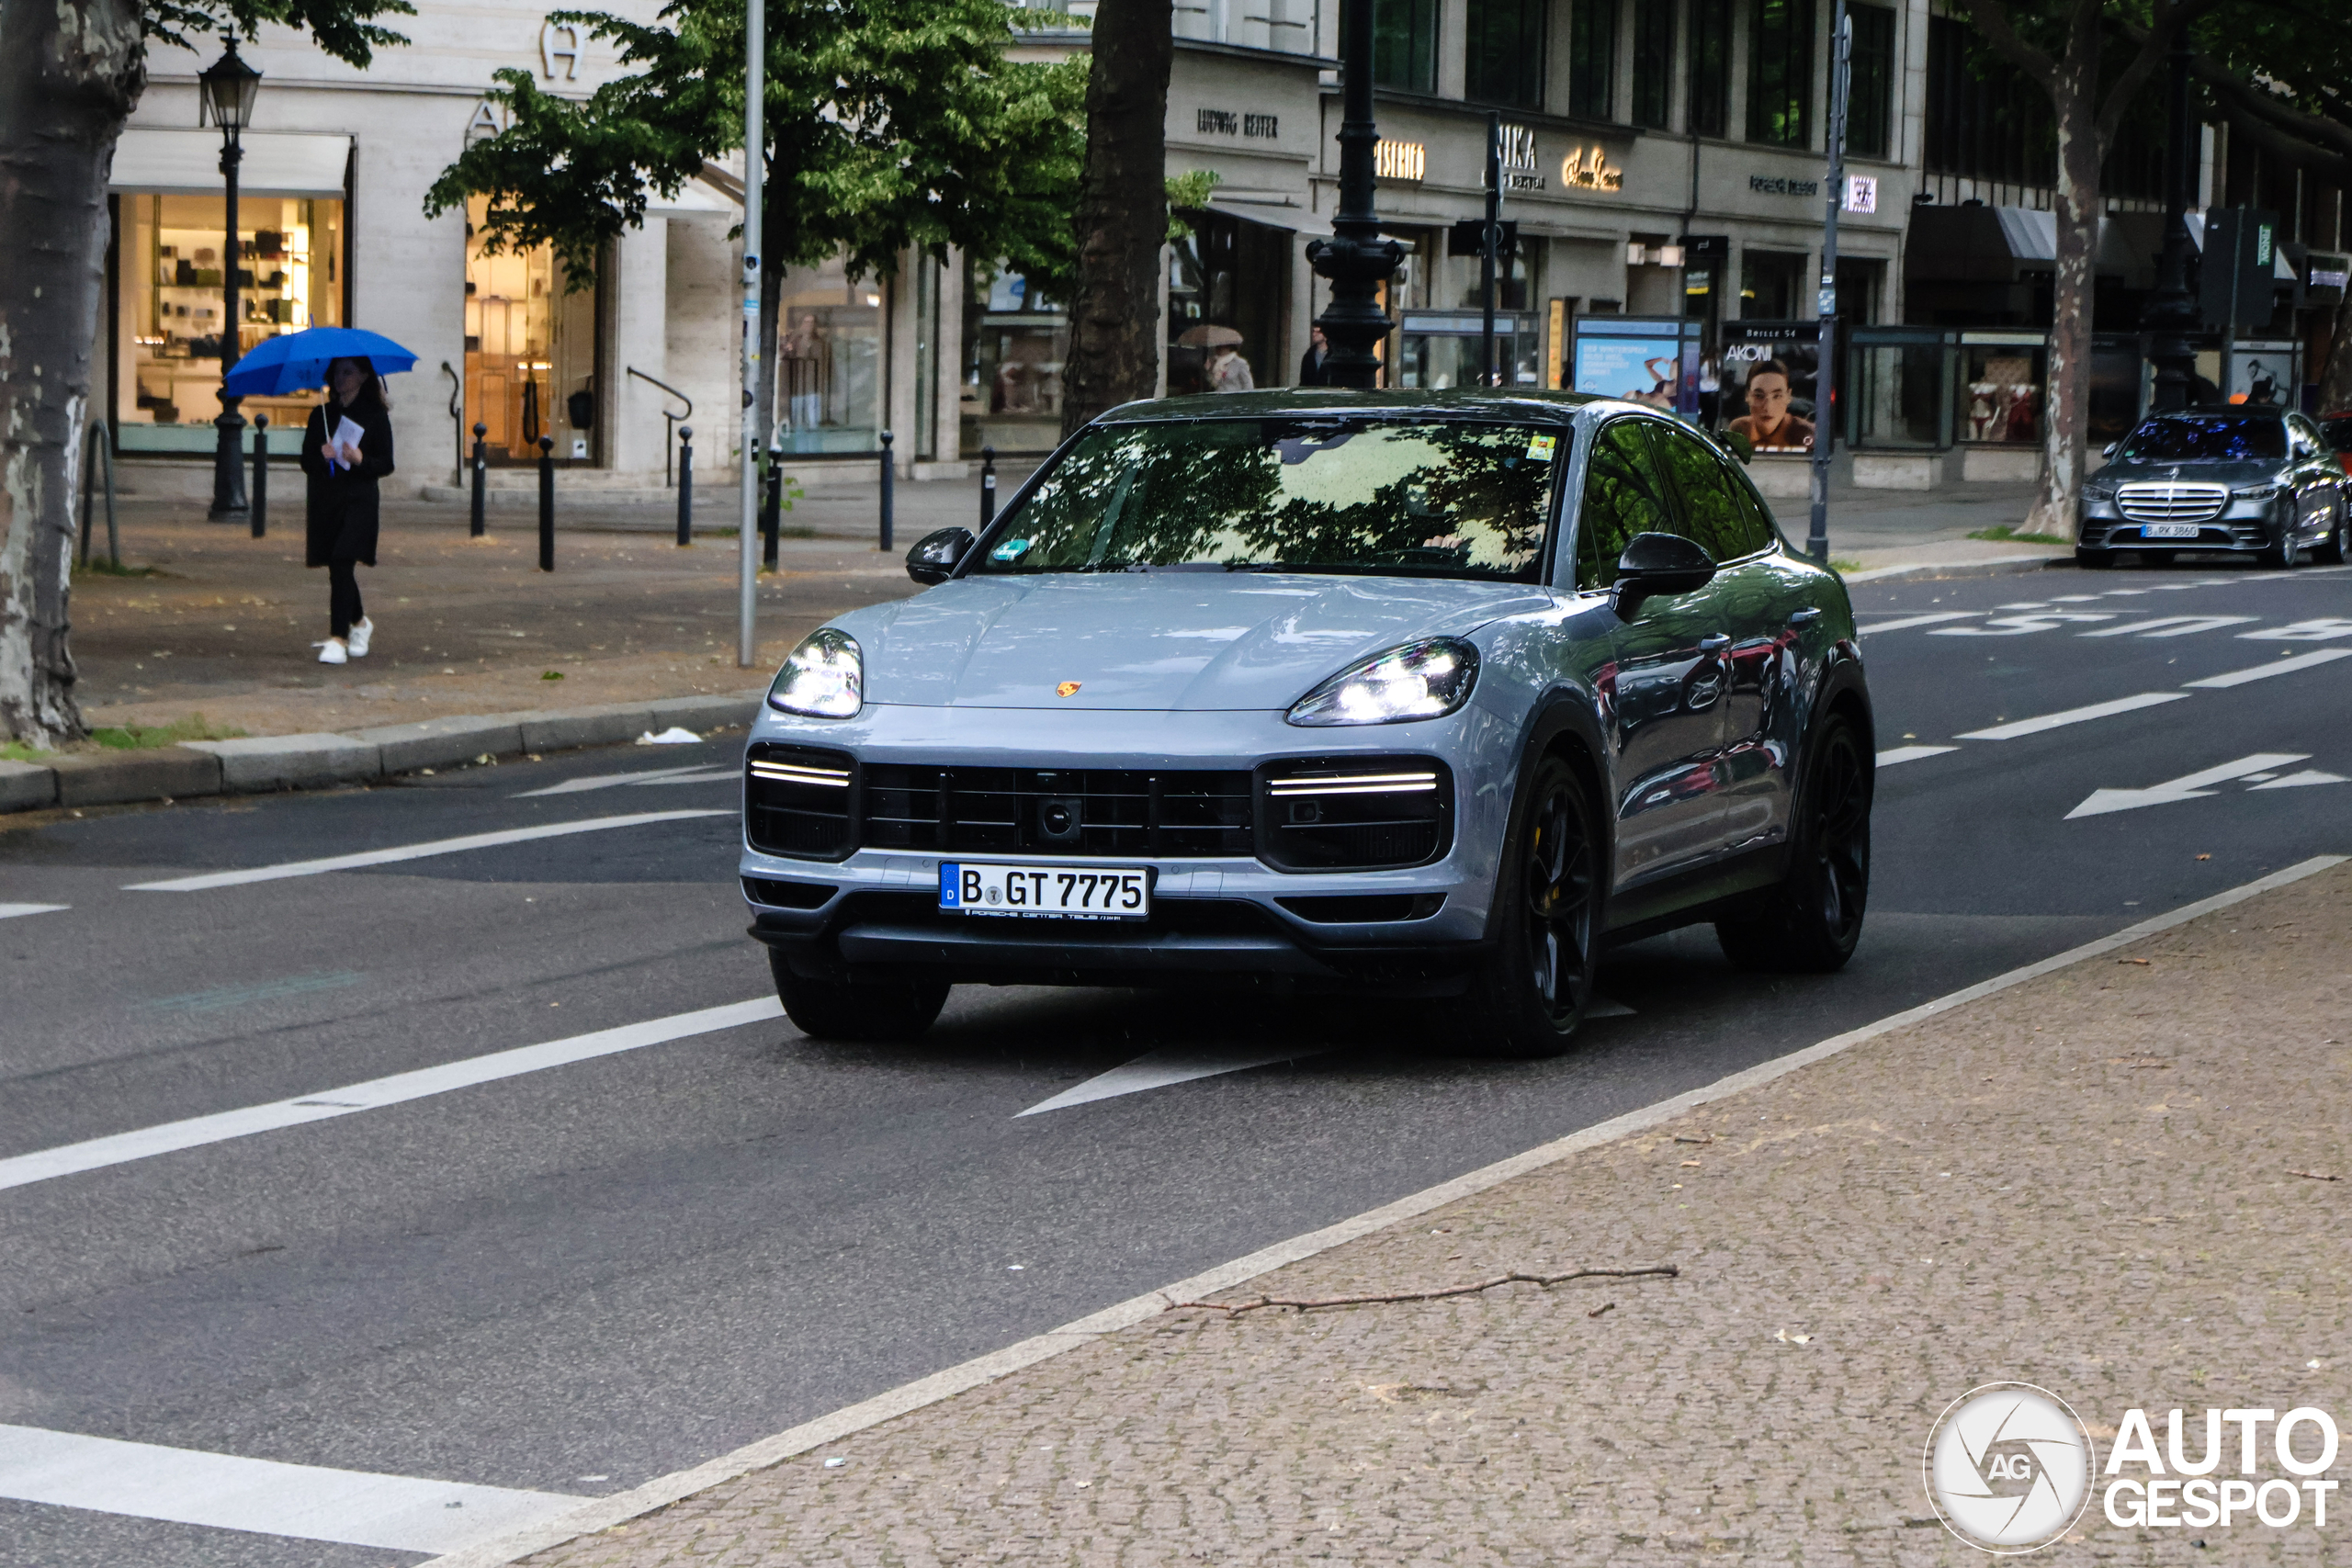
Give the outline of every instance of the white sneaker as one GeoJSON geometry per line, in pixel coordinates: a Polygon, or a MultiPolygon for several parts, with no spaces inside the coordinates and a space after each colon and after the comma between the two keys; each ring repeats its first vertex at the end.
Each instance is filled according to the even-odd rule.
{"type": "Polygon", "coordinates": [[[345,642],[338,638],[331,638],[314,646],[320,647],[319,663],[343,666],[349,660],[345,642]]]}
{"type": "Polygon", "coordinates": [[[364,616],[351,627],[346,639],[348,654],[354,658],[365,657],[368,653],[373,628],[371,621],[364,616]]]}

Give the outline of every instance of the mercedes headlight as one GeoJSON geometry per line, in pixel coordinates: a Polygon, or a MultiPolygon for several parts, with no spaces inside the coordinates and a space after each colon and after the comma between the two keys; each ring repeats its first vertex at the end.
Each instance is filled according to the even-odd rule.
{"type": "Polygon", "coordinates": [[[2262,483],[2233,488],[2231,493],[2234,499],[2245,501],[2256,501],[2269,499],[2277,494],[2281,487],[2275,483],[2262,483]]]}
{"type": "Polygon", "coordinates": [[[1479,656],[1468,641],[1442,637],[1413,642],[1369,658],[1328,679],[1293,705],[1285,717],[1292,726],[1318,727],[1394,723],[1442,716],[1457,710],[1468,699],[1476,677],[1479,656]]]}
{"type": "Polygon", "coordinates": [[[2101,502],[2111,502],[2117,497],[2116,481],[2091,479],[2085,484],[2083,493],[2086,500],[2101,502]]]}
{"type": "Polygon", "coordinates": [[[789,656],[773,683],[767,698],[770,705],[786,713],[831,718],[854,717],[861,709],[863,679],[862,654],[858,643],[846,633],[828,626],[810,635],[789,656]]]}

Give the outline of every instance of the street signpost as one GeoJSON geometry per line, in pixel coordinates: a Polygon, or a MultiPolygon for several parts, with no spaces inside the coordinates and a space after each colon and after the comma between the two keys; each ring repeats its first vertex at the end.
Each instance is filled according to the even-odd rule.
{"type": "Polygon", "coordinates": [[[746,0],[746,73],[741,369],[743,411],[741,424],[739,563],[739,667],[749,669],[756,662],[756,591],[758,562],[759,458],[764,433],[756,428],[761,356],[759,306],[761,288],[760,238],[763,221],[764,0],[746,0]]]}
{"type": "Polygon", "coordinates": [[[1811,462],[1810,514],[1807,552],[1817,563],[1828,563],[1827,513],[1830,468],[1835,441],[1836,325],[1838,308],[1836,276],[1838,216],[1848,198],[1843,165],[1850,79],[1852,32],[1845,0],[1837,0],[1833,33],[1830,118],[1827,139],[1826,207],[1817,298],[1819,355],[1811,462]]]}

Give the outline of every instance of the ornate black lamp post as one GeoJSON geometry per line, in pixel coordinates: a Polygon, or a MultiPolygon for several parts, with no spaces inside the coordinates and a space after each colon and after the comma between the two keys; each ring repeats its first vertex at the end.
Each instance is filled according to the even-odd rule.
{"type": "Polygon", "coordinates": [[[2164,240],[2157,288],[2143,308],[2143,324],[2151,333],[2150,356],[2154,367],[2152,412],[2179,412],[2194,402],[2195,347],[2191,335],[2201,327],[2200,311],[2187,288],[2187,267],[2191,243],[2185,218],[2194,175],[2196,130],[2189,110],[2190,49],[2185,38],[2176,42],[2170,53],[2169,131],[2164,240]]]}
{"type": "MultiPolygon", "coordinates": [[[[235,34],[230,33],[223,56],[200,74],[200,119],[219,126],[224,137],[220,168],[225,179],[225,241],[222,269],[225,321],[219,339],[222,378],[233,368],[240,353],[240,261],[238,169],[241,158],[241,133],[249,122],[261,75],[237,56],[235,34]]],[[[209,518],[216,522],[241,519],[248,513],[240,448],[245,422],[238,411],[241,399],[224,389],[219,394],[222,411],[217,420],[215,490],[209,518]]]]}
{"type": "Polygon", "coordinates": [[[1367,389],[1375,386],[1380,364],[1374,350],[1392,325],[1378,299],[1379,286],[1393,276],[1405,253],[1396,240],[1382,238],[1374,204],[1374,152],[1377,136],[1373,100],[1374,0],[1343,0],[1342,43],[1343,123],[1338,137],[1340,146],[1340,197],[1333,220],[1334,239],[1310,244],[1309,258],[1314,270],[1331,281],[1331,302],[1318,321],[1330,348],[1326,363],[1331,385],[1367,389]]]}

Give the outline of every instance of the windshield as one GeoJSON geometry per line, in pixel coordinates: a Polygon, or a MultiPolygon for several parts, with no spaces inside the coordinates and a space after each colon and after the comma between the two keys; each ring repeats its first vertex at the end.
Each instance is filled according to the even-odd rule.
{"type": "Polygon", "coordinates": [[[1007,521],[976,570],[990,573],[1175,570],[1279,570],[1536,581],[1555,467],[1568,460],[1568,432],[1495,423],[1372,421],[1310,417],[1113,425],[1088,432],[1007,521]]]}
{"type": "Polygon", "coordinates": [[[2149,420],[2133,431],[2118,454],[2123,459],[2144,462],[2249,461],[2282,459],[2287,453],[2284,422],[2275,419],[2199,418],[2191,416],[2149,420]]]}

